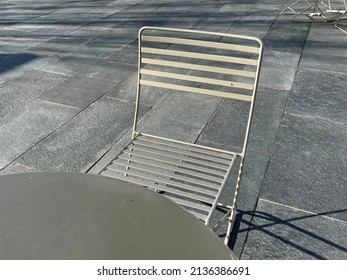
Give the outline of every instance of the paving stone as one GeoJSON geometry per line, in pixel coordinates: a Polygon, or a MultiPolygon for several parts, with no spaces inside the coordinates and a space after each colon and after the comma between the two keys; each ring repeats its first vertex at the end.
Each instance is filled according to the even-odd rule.
{"type": "Polygon", "coordinates": [[[35,172],[39,172],[39,171],[26,166],[21,165],[17,164],[9,164],[9,165],[4,168],[5,169],[0,170],[0,176],[4,175],[15,174],[26,173],[35,172]]]}
{"type": "Polygon", "coordinates": [[[35,100],[5,118],[0,120],[0,140],[1,144],[0,149],[1,158],[0,163],[0,170],[29,149],[70,118],[77,113],[77,109],[64,106],[40,100],[35,100]]]}
{"type": "Polygon", "coordinates": [[[196,10],[197,6],[194,11],[186,11],[180,14],[176,17],[169,19],[166,23],[161,26],[163,27],[174,28],[178,28],[193,29],[193,26],[198,23],[201,19],[202,18],[207,18],[209,14],[210,13],[204,12],[200,12],[199,14],[196,10]]]}
{"type": "Polygon", "coordinates": [[[114,81],[108,81],[77,75],[62,83],[60,86],[48,91],[40,96],[40,99],[75,107],[83,109],[88,106],[96,100],[102,96],[114,86],[114,81]]]}
{"type": "Polygon", "coordinates": [[[30,150],[17,160],[16,163],[30,167],[42,171],[57,171],[80,172],[86,172],[112,145],[118,141],[131,126],[133,122],[134,103],[127,102],[109,98],[105,98],[99,100],[90,106],[68,122],[63,126],[59,128],[30,150]]]}
{"type": "Polygon", "coordinates": [[[124,47],[117,51],[112,53],[107,59],[121,63],[123,63],[135,65],[137,66],[138,62],[138,44],[135,40],[135,42],[124,46],[124,47]]]}
{"type": "Polygon", "coordinates": [[[238,16],[246,14],[254,5],[253,3],[251,4],[244,3],[244,0],[243,3],[238,3],[235,1],[229,1],[223,5],[219,10],[221,12],[236,13],[234,14],[238,16]]]}
{"type": "Polygon", "coordinates": [[[273,67],[275,68],[280,66],[281,67],[296,68],[298,65],[300,58],[300,54],[293,53],[289,52],[285,52],[270,50],[266,50],[266,48],[263,55],[262,64],[262,70],[273,67]]]}
{"type": "Polygon", "coordinates": [[[70,75],[72,76],[84,70],[99,61],[100,59],[96,57],[89,57],[82,53],[75,52],[75,53],[71,52],[59,58],[55,58],[54,60],[47,63],[36,66],[34,66],[34,69],[60,74],[66,75],[70,75]]]}
{"type": "Polygon", "coordinates": [[[265,48],[273,50],[286,52],[301,53],[304,46],[307,34],[307,29],[284,28],[276,26],[269,30],[264,38],[264,44],[265,48]]]}
{"type": "Polygon", "coordinates": [[[45,40],[35,40],[28,38],[20,38],[14,37],[14,38],[3,40],[0,43],[0,54],[9,55],[19,53],[24,51],[31,47],[39,44],[43,42],[45,40]]]}
{"type": "Polygon", "coordinates": [[[27,71],[28,69],[28,64],[29,64],[38,59],[38,57],[34,54],[11,54],[7,55],[3,55],[1,60],[0,63],[0,85],[5,83],[21,75],[27,71]]]}
{"type": "Polygon", "coordinates": [[[311,27],[309,22],[293,22],[292,19],[294,17],[294,13],[290,13],[286,14],[286,12],[284,12],[277,17],[273,25],[273,27],[278,28],[302,30],[308,30],[308,29],[313,27],[313,25],[312,24],[311,27]]]}
{"type": "Polygon", "coordinates": [[[340,124],[326,120],[316,118],[285,115],[280,127],[271,160],[262,186],[261,197],[273,201],[316,213],[326,212],[329,216],[347,221],[347,211],[340,211],[346,208],[347,194],[346,190],[347,182],[346,169],[347,137],[347,128],[346,124],[340,124]]]}
{"type": "Polygon", "coordinates": [[[270,201],[259,200],[257,208],[250,229],[247,242],[242,254],[241,259],[265,259],[269,260],[280,259],[286,260],[315,259],[345,260],[347,257],[347,238],[341,238],[341,232],[347,231],[347,223],[342,221],[332,219],[322,215],[317,215],[300,210],[277,204],[270,201]]]}
{"type": "Polygon", "coordinates": [[[40,71],[32,70],[0,86],[1,95],[0,96],[0,117],[3,117],[11,112],[16,110],[39,96],[45,92],[55,87],[64,81],[65,81],[66,77],[58,74],[48,73],[40,71]]]}
{"type": "Polygon", "coordinates": [[[275,20],[276,19],[276,15],[270,15],[267,11],[263,12],[259,11],[253,11],[247,14],[241,18],[241,20],[244,24],[253,25],[261,25],[270,27],[275,20]]]}
{"type": "Polygon", "coordinates": [[[314,118],[326,118],[336,122],[347,124],[347,115],[345,103],[345,97],[347,85],[347,74],[341,73],[335,73],[324,71],[320,71],[305,69],[301,69],[297,73],[290,96],[286,112],[290,114],[301,115],[314,118]]]}
{"type": "Polygon", "coordinates": [[[306,41],[304,49],[304,52],[308,52],[312,54],[323,54],[336,56],[341,57],[346,57],[347,55],[347,47],[346,49],[347,40],[341,42],[335,41],[333,45],[328,41],[307,40],[306,41]]]}
{"type": "Polygon", "coordinates": [[[91,40],[101,35],[102,35],[102,33],[111,31],[114,29],[113,28],[104,24],[101,25],[103,26],[90,26],[90,25],[95,23],[93,20],[92,22],[82,26],[66,34],[66,35],[71,36],[82,38],[82,37],[85,38],[91,39],[91,40]]]}
{"type": "MultiPolygon", "coordinates": [[[[137,101],[136,100],[137,80],[137,70],[136,72],[132,74],[126,79],[110,90],[107,94],[107,96],[116,98],[133,102],[137,101]]],[[[150,104],[154,105],[153,102],[144,100],[142,99],[143,104],[152,105],[150,104]]]]}
{"type": "Polygon", "coordinates": [[[106,80],[113,81],[113,84],[116,85],[135,72],[137,72],[137,66],[135,66],[127,64],[115,62],[116,61],[101,60],[86,70],[81,72],[81,75],[84,75],[88,77],[106,80]]]}
{"type": "Polygon", "coordinates": [[[70,52],[74,49],[79,47],[87,42],[92,39],[83,37],[82,38],[66,35],[68,36],[61,36],[57,38],[54,38],[44,43],[38,45],[34,47],[28,49],[27,52],[34,53],[42,55],[52,55],[52,53],[59,55],[62,55],[68,52],[70,52]]]}
{"type": "Polygon", "coordinates": [[[209,120],[219,104],[221,100],[220,98],[179,92],[174,91],[167,95],[143,118],[139,124],[138,130],[144,132],[160,136],[188,142],[195,142],[208,120],[209,120]]]}
{"type": "MultiPolygon", "coordinates": [[[[136,98],[137,86],[137,72],[135,72],[126,79],[110,90],[107,94],[107,96],[129,101],[135,102],[136,98]]],[[[169,90],[165,89],[149,87],[143,87],[141,94],[141,103],[150,106],[154,106],[169,90]]]]}
{"type": "Polygon", "coordinates": [[[309,52],[304,49],[300,62],[299,66],[302,68],[308,68],[318,70],[322,70],[336,72],[347,73],[347,70],[345,66],[347,62],[347,57],[345,56],[336,56],[332,54],[312,53],[309,52]]]}
{"type": "Polygon", "coordinates": [[[270,67],[265,67],[261,69],[259,80],[259,86],[275,89],[288,91],[291,89],[295,76],[296,72],[296,68],[291,68],[279,67],[274,65],[270,67]]]}
{"type": "Polygon", "coordinates": [[[347,44],[347,36],[340,36],[344,34],[340,30],[336,28],[331,24],[320,24],[314,25],[313,23],[310,27],[309,34],[308,32],[307,40],[316,41],[330,42],[343,43],[347,44]]]}
{"type": "Polygon", "coordinates": [[[91,41],[68,53],[69,56],[81,57],[86,60],[90,59],[93,61],[98,61],[101,59],[107,59],[115,50],[115,45],[110,43],[109,40],[103,40],[95,39],[91,41]]]}
{"type": "MultiPolygon", "coordinates": [[[[242,151],[244,133],[247,123],[249,106],[246,102],[230,99],[225,99],[212,118],[202,133],[199,138],[199,143],[207,145],[215,145],[223,149],[235,150],[242,151]]],[[[253,150],[257,150],[261,149],[262,152],[269,154],[273,144],[285,106],[288,92],[264,88],[258,88],[254,109],[253,117],[249,139],[249,148],[253,150]]]]}
{"type": "Polygon", "coordinates": [[[249,36],[256,37],[260,39],[264,38],[269,30],[269,26],[265,25],[252,25],[248,24],[248,25],[241,21],[237,21],[233,23],[231,28],[229,32],[228,33],[232,34],[236,34],[245,36],[249,36]]]}

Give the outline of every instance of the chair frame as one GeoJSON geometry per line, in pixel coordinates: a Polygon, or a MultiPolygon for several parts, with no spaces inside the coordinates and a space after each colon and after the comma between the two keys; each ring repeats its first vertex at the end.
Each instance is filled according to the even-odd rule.
{"type": "MultiPolygon", "coordinates": [[[[140,167],[134,164],[142,163],[145,157],[136,160],[137,143],[142,147],[151,149],[160,146],[161,154],[153,153],[154,160],[172,164],[172,162],[166,162],[160,157],[166,155],[178,165],[171,177],[181,179],[180,170],[181,166],[188,166],[185,172],[189,175],[183,179],[201,185],[200,179],[193,179],[190,175],[196,176],[197,172],[193,169],[196,162],[203,171],[199,171],[202,177],[211,182],[216,179],[208,172],[209,166],[224,166],[220,177],[218,191],[204,189],[196,195],[187,194],[188,197],[202,202],[201,209],[208,208],[208,214],[203,216],[196,212],[192,213],[203,221],[206,225],[211,227],[216,231],[225,220],[229,221],[224,243],[228,244],[236,216],[238,196],[243,162],[246,152],[260,70],[263,50],[263,42],[257,38],[246,36],[191,30],[154,27],[144,27],[139,30],[138,37],[139,46],[138,53],[138,74],[135,115],[132,131],[132,138],[128,146],[111,161],[99,174],[122,179],[139,184],[138,180],[132,180],[131,175],[138,171],[147,171],[147,167],[140,167]],[[245,135],[241,152],[230,151],[167,138],[138,131],[139,112],[141,88],[145,86],[159,87],[173,90],[240,100],[250,103],[245,135]],[[203,46],[209,48],[223,48],[241,51],[246,51],[259,57],[256,59],[230,58],[231,63],[251,63],[257,70],[251,74],[254,81],[252,86],[236,82],[230,83],[233,88],[233,83],[238,87],[247,89],[251,91],[251,95],[237,94],[226,92],[162,83],[143,79],[141,75],[157,75],[164,77],[168,74],[144,69],[143,65],[147,63],[159,63],[143,58],[143,53],[153,53],[158,52],[167,55],[181,55],[200,59],[200,53],[191,53],[153,49],[143,47],[144,41],[194,46],[203,46]],[[257,43],[259,47],[253,47],[216,42],[166,37],[143,35],[144,31],[162,31],[172,33],[181,33],[223,37],[227,37],[239,40],[251,41],[257,43]],[[230,206],[220,203],[221,196],[237,157],[240,158],[239,170],[233,197],[230,206]],[[211,218],[217,206],[226,208],[226,213],[216,226],[211,226],[211,218]],[[123,176],[115,176],[110,170],[116,163],[117,158],[125,161],[123,176]],[[213,192],[213,200],[206,199],[205,195],[209,195],[213,192]],[[173,151],[179,155],[172,156],[173,151]],[[203,160],[205,165],[201,164],[203,160]]],[[[165,185],[160,187],[154,183],[145,181],[153,178],[143,176],[144,181],[139,183],[160,192],[173,191],[174,195],[183,193],[179,189],[170,190],[165,186],[172,185],[179,188],[186,189],[190,188],[181,183],[175,183],[166,179],[158,179],[159,183],[165,185]]],[[[204,78],[204,81],[196,76],[186,76],[178,74],[171,73],[174,78],[193,80],[204,83],[209,82],[216,84],[225,82],[220,80],[204,78]]],[[[170,197],[181,206],[195,207],[193,201],[183,202],[180,198],[170,197]]],[[[204,54],[202,58],[215,59],[228,59],[228,57],[204,54]]],[[[180,67],[193,67],[192,64],[178,63],[180,67]]],[[[251,73],[248,71],[240,70],[236,73],[251,73]]],[[[207,67],[202,71],[211,71],[212,67],[207,67]]],[[[153,172],[160,176],[161,172],[154,170],[153,172]]]]}

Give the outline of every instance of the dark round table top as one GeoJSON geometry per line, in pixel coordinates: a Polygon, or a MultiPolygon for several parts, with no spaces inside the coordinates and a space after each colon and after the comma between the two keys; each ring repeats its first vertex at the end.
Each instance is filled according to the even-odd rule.
{"type": "Polygon", "coordinates": [[[207,227],[200,221],[168,199],[143,187],[115,179],[94,175],[74,173],[30,173],[0,176],[0,259],[65,259],[140,259],[235,259],[233,252],[207,227]]]}

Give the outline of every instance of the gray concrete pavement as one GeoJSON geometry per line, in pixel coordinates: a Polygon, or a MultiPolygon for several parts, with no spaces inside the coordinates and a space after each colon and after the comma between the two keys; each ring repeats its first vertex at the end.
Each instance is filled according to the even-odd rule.
{"type": "MultiPolygon", "coordinates": [[[[90,0],[86,1],[68,0],[57,1],[45,0],[6,0],[0,2],[0,175],[15,173],[45,171],[60,171],[97,173],[126,143],[130,136],[135,98],[137,51],[136,46],[137,30],[144,25],[205,30],[256,36],[264,40],[265,50],[248,152],[245,162],[240,193],[239,211],[230,246],[241,259],[347,259],[347,127],[346,103],[347,87],[347,35],[327,23],[294,23],[290,21],[292,15],[280,14],[281,10],[293,2],[285,0],[195,0],[191,1],[175,0],[156,1],[130,0],[90,0]]],[[[171,131],[178,138],[185,136],[198,143],[227,147],[231,138],[229,116],[238,112],[228,100],[212,100],[198,97],[203,110],[189,110],[189,101],[159,90],[156,94],[145,93],[141,113],[143,125],[154,130],[162,128],[164,120],[175,114],[187,113],[192,121],[171,131]],[[222,133],[215,131],[217,126],[221,128],[222,133]],[[172,110],[164,110],[165,105],[172,110]]]]}

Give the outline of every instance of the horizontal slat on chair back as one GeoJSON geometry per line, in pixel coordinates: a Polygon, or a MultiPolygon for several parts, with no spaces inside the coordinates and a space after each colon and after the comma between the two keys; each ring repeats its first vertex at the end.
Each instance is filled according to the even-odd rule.
{"type": "Polygon", "coordinates": [[[192,32],[180,30],[147,29],[145,28],[140,33],[140,72],[139,80],[140,86],[148,86],[165,89],[235,99],[245,101],[252,101],[256,86],[258,77],[260,60],[262,49],[261,43],[258,39],[249,37],[218,34],[213,34],[205,32],[192,32]]]}

